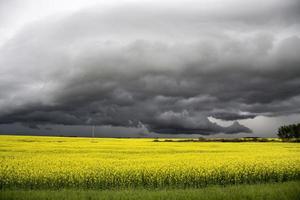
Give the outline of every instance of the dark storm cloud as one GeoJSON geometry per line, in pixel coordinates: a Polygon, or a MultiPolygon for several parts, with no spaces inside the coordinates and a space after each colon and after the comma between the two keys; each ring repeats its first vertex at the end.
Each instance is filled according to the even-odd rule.
{"type": "Polygon", "coordinates": [[[227,120],[228,121],[240,119],[252,119],[256,117],[256,115],[254,114],[242,114],[238,113],[222,112],[216,112],[218,113],[213,113],[212,116],[213,117],[217,119],[227,120]]]}
{"type": "Polygon", "coordinates": [[[299,21],[299,2],[292,1],[267,1],[261,4],[244,4],[238,1],[230,1],[229,5],[218,4],[214,7],[210,6],[189,4],[160,5],[156,4],[131,4],[105,10],[92,8],[54,19],[47,18],[29,25],[4,44],[0,50],[0,123],[6,124],[19,122],[32,127],[53,124],[76,125],[104,125],[130,127],[145,127],[149,130],[159,133],[180,133],[208,135],[218,133],[232,134],[241,132],[250,133],[250,129],[236,122],[227,128],[207,120],[209,116],[225,120],[235,120],[253,118],[260,115],[269,116],[276,116],[300,113],[300,67],[300,52],[299,21]]]}

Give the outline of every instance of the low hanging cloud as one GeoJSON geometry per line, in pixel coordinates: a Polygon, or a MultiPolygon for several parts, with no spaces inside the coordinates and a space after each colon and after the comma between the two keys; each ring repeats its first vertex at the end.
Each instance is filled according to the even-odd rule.
{"type": "Polygon", "coordinates": [[[225,5],[217,1],[211,4],[205,4],[193,2],[183,4],[133,3],[102,9],[95,7],[77,11],[66,15],[45,18],[27,25],[8,41],[0,47],[0,123],[6,124],[19,122],[31,127],[60,124],[67,125],[104,125],[130,127],[144,126],[149,130],[157,133],[192,134],[200,134],[207,135],[219,133],[233,134],[242,132],[249,133],[250,129],[236,122],[227,128],[207,120],[211,116],[218,119],[233,121],[243,119],[252,119],[258,116],[279,116],[300,113],[300,56],[300,25],[298,21],[300,5],[298,1],[270,1],[256,2],[245,5],[239,1],[231,1],[225,5]]]}

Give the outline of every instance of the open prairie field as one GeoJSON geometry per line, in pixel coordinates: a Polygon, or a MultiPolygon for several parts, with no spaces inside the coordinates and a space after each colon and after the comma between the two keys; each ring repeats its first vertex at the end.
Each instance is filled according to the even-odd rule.
{"type": "Polygon", "coordinates": [[[92,189],[128,189],[132,188],[149,189],[196,188],[213,185],[247,184],[273,182],[280,182],[300,179],[300,143],[292,143],[270,142],[265,143],[253,142],[232,143],[212,142],[153,142],[153,139],[118,139],[84,138],[48,137],[16,136],[0,136],[0,189],[59,189],[63,188],[92,189]]]}

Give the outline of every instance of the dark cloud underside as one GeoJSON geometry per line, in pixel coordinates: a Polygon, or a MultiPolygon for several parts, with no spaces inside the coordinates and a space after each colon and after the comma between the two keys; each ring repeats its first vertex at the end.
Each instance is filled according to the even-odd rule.
{"type": "Polygon", "coordinates": [[[243,119],[252,119],[258,116],[279,116],[300,113],[300,59],[299,55],[300,49],[299,19],[300,2],[290,1],[267,1],[259,5],[232,1],[227,5],[218,3],[214,6],[173,3],[173,5],[150,3],[134,3],[103,10],[94,7],[63,16],[49,17],[26,26],[0,48],[0,123],[6,124],[19,122],[34,128],[40,125],[62,124],[67,125],[105,125],[129,127],[145,127],[149,130],[158,133],[183,134],[200,134],[207,135],[219,133],[231,134],[243,132],[250,133],[250,129],[236,122],[226,128],[208,120],[209,116],[219,119],[231,121],[243,119]]]}

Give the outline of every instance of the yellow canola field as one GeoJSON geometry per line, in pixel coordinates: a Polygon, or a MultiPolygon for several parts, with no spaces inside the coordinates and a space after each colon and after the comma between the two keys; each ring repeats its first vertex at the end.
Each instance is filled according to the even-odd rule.
{"type": "Polygon", "coordinates": [[[300,143],[262,142],[243,142],[239,143],[221,142],[153,142],[153,139],[121,139],[49,137],[19,136],[0,136],[0,188],[54,188],[96,188],[100,189],[117,188],[177,188],[200,187],[213,184],[228,184],[274,182],[300,179],[300,143]]]}

